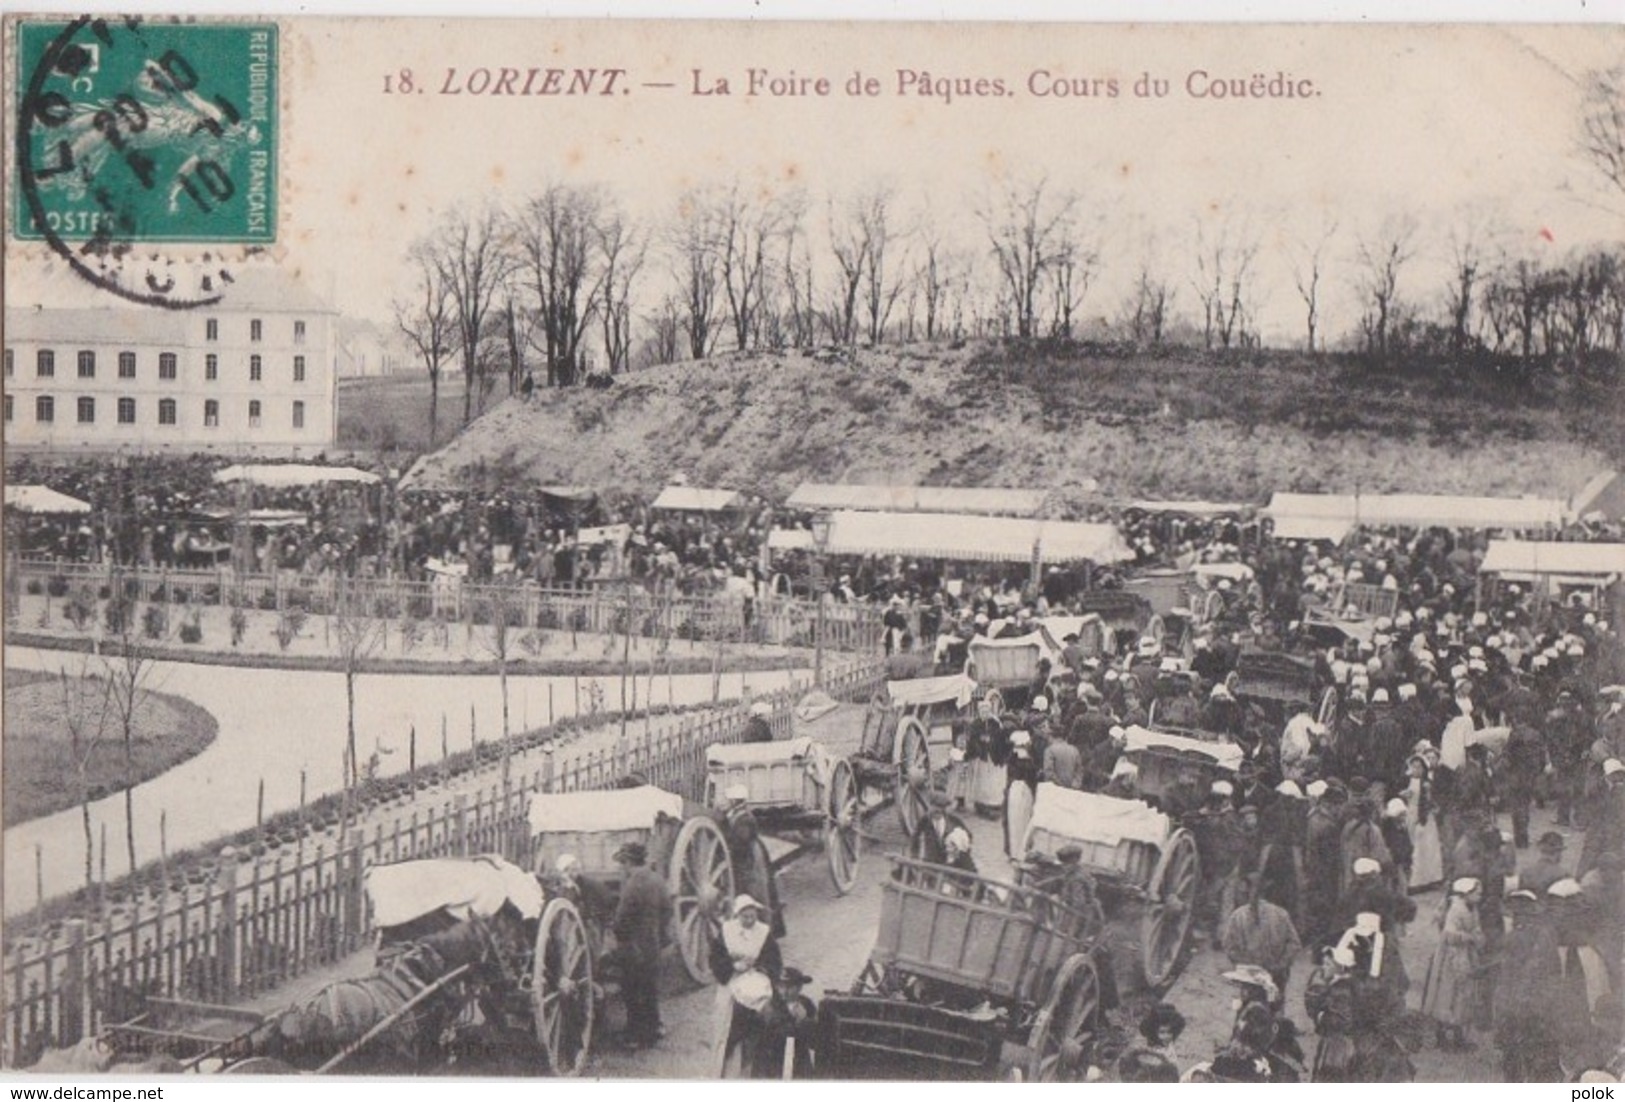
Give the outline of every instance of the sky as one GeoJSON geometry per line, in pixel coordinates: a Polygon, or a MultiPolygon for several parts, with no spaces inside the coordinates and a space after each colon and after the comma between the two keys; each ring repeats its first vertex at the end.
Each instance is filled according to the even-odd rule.
{"type": "MultiPolygon", "coordinates": [[[[991,187],[1041,177],[1080,194],[1080,209],[1099,230],[1103,271],[1083,304],[1084,315],[1115,314],[1149,241],[1177,291],[1176,310],[1191,311],[1195,227],[1244,226],[1259,242],[1255,311],[1268,341],[1287,341],[1302,328],[1289,256],[1333,224],[1326,323],[1334,330],[1352,326],[1351,265],[1356,240],[1401,212],[1419,221],[1418,256],[1402,280],[1401,295],[1430,303],[1442,292],[1448,236],[1459,225],[1494,226],[1504,248],[1554,259],[1594,242],[1619,242],[1625,204],[1576,153],[1581,73],[1625,62],[1620,27],[1170,26],[574,22],[291,18],[281,21],[279,242],[270,259],[350,314],[384,322],[407,287],[404,250],[451,205],[518,201],[550,181],[604,185],[638,219],[667,218],[685,187],[737,180],[765,197],[802,187],[812,199],[811,240],[821,246],[824,202],[884,183],[923,218],[979,250],[984,240],[974,210],[991,187]],[[551,68],[573,68],[623,69],[609,95],[561,97],[474,95],[479,70],[551,68]],[[1289,79],[1300,94],[1287,98],[1193,98],[1191,74],[1289,79]],[[750,70],[831,82],[830,95],[745,96],[750,70]],[[920,96],[921,85],[946,79],[1002,81],[1008,95],[920,96]],[[1115,80],[1119,95],[1035,96],[1033,89],[1058,79],[1099,94],[1115,80]],[[1134,95],[1142,75],[1169,82],[1165,97],[1134,95]],[[846,95],[853,74],[875,78],[880,95],[846,95]],[[729,80],[733,95],[694,95],[720,78],[729,80]],[[399,93],[403,69],[422,92],[399,93]]],[[[8,242],[7,302],[111,302],[31,247],[8,242]]],[[[667,265],[650,260],[639,299],[664,289],[667,265]]],[[[168,255],[184,263],[199,250],[167,245],[168,255]]]]}

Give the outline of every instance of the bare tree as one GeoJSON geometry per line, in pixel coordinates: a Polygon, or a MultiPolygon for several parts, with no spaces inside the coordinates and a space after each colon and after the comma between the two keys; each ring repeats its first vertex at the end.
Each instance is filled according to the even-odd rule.
{"type": "Polygon", "coordinates": [[[1058,247],[1050,281],[1052,304],[1050,336],[1068,338],[1074,337],[1075,319],[1100,264],[1100,248],[1098,238],[1092,233],[1087,236],[1082,235],[1080,226],[1074,225],[1058,247]]]}
{"type": "Polygon", "coordinates": [[[1464,211],[1453,224],[1448,235],[1448,246],[1452,262],[1451,278],[1446,288],[1446,303],[1450,318],[1450,349],[1455,356],[1465,353],[1474,342],[1472,312],[1479,295],[1479,287],[1489,257],[1494,233],[1486,217],[1475,211],[1464,211]]]}
{"type": "Polygon", "coordinates": [[[1338,232],[1338,223],[1334,220],[1326,220],[1312,239],[1301,240],[1293,249],[1292,272],[1295,287],[1305,306],[1306,338],[1306,350],[1313,356],[1319,349],[1319,338],[1321,298],[1321,285],[1326,266],[1328,248],[1338,232]]]}
{"type": "Polygon", "coordinates": [[[863,302],[867,317],[869,343],[877,345],[881,343],[892,311],[905,283],[900,273],[906,267],[908,232],[898,230],[893,217],[894,193],[889,187],[879,186],[864,194],[858,201],[856,216],[860,233],[865,245],[866,269],[863,279],[863,302]]]}
{"type": "Polygon", "coordinates": [[[346,698],[345,807],[347,819],[354,787],[361,777],[357,753],[356,716],[356,685],[366,661],[379,651],[384,644],[388,621],[373,614],[375,610],[367,599],[367,591],[350,578],[340,575],[336,581],[330,624],[336,642],[345,684],[346,698]]]}
{"type": "Polygon", "coordinates": [[[1261,247],[1258,238],[1247,219],[1226,213],[1215,226],[1199,218],[1196,224],[1196,275],[1192,282],[1202,307],[1204,343],[1208,350],[1218,346],[1228,349],[1235,343],[1245,343],[1245,320],[1248,314],[1253,264],[1261,247]]]}
{"type": "Polygon", "coordinates": [[[86,657],[78,677],[70,676],[65,666],[59,669],[63,706],[63,718],[69,734],[70,763],[78,783],[81,825],[85,844],[85,882],[87,887],[94,883],[94,839],[90,812],[91,788],[90,780],[95,758],[106,736],[113,709],[111,680],[91,677],[86,657]]]}
{"type": "Polygon", "coordinates": [[[703,190],[691,189],[680,198],[670,233],[671,249],[675,257],[677,281],[681,290],[683,309],[683,327],[688,336],[689,354],[694,360],[710,356],[715,340],[714,327],[718,303],[719,269],[716,228],[717,218],[715,196],[703,190]]]}
{"type": "Polygon", "coordinates": [[[1625,194],[1625,65],[1605,70],[1594,70],[1587,73],[1582,80],[1580,151],[1615,190],[1625,194]]]}
{"type": "Polygon", "coordinates": [[[528,202],[521,217],[518,238],[518,264],[525,282],[536,297],[536,310],[546,358],[548,386],[569,386],[579,381],[581,342],[601,303],[605,272],[598,250],[606,202],[601,189],[553,183],[528,202]]]}
{"type": "Polygon", "coordinates": [[[1164,262],[1155,233],[1147,232],[1142,239],[1138,274],[1124,308],[1124,320],[1132,340],[1139,345],[1160,346],[1164,340],[1165,330],[1176,292],[1165,273],[1164,262]]]}
{"type": "Polygon", "coordinates": [[[632,287],[641,270],[646,255],[646,243],[637,229],[621,211],[607,211],[598,228],[598,248],[603,275],[600,316],[608,372],[613,376],[629,367],[632,341],[632,287]]]}
{"type": "Polygon", "coordinates": [[[1381,358],[1389,356],[1392,328],[1399,306],[1399,276],[1405,265],[1415,256],[1418,225],[1413,216],[1390,216],[1373,231],[1359,238],[1356,256],[1360,267],[1359,290],[1365,303],[1366,312],[1362,320],[1367,350],[1381,358]]]}
{"type": "Polygon", "coordinates": [[[513,256],[507,247],[509,234],[505,219],[494,205],[479,209],[457,208],[450,212],[434,240],[432,251],[438,271],[451,296],[455,311],[456,330],[463,364],[465,388],[463,418],[465,424],[472,419],[475,382],[488,362],[483,356],[484,347],[490,335],[487,324],[495,300],[512,268],[513,256]]]}
{"type": "Polygon", "coordinates": [[[1073,192],[1052,193],[1045,178],[1030,182],[1013,182],[988,197],[977,212],[987,234],[1003,287],[1005,304],[1019,337],[1029,338],[1037,335],[1036,320],[1043,284],[1070,244],[1077,197],[1073,192]]]}
{"type": "Polygon", "coordinates": [[[680,338],[683,328],[683,314],[679,303],[675,295],[667,294],[661,300],[656,310],[648,319],[650,336],[643,355],[647,363],[658,365],[676,362],[679,357],[680,338]]]}
{"type": "Polygon", "coordinates": [[[502,710],[501,779],[505,792],[511,784],[511,728],[508,671],[513,655],[513,648],[525,619],[525,604],[523,591],[511,576],[493,580],[483,587],[491,617],[491,628],[485,646],[497,663],[502,710]]]}
{"type": "Polygon", "coordinates": [[[832,339],[839,343],[850,344],[856,342],[858,311],[861,287],[869,264],[869,243],[855,203],[849,202],[839,211],[833,200],[829,204],[828,227],[831,253],[837,268],[835,286],[831,293],[826,322],[832,339]]]}
{"type": "Polygon", "coordinates": [[[921,232],[912,279],[924,305],[924,334],[926,341],[934,340],[940,335],[949,315],[951,294],[963,270],[962,260],[951,248],[927,214],[921,232]]]}
{"type": "Polygon", "coordinates": [[[435,261],[432,242],[420,241],[410,250],[409,259],[416,270],[417,282],[412,299],[394,302],[394,314],[397,326],[415,348],[428,374],[431,390],[429,409],[430,443],[432,448],[437,438],[438,412],[438,394],[442,368],[451,357],[456,337],[456,313],[450,289],[435,261]]]}
{"type": "Polygon", "coordinates": [[[736,181],[719,199],[715,229],[717,235],[716,252],[722,284],[735,334],[736,348],[743,350],[751,345],[760,321],[759,315],[767,288],[769,251],[782,234],[791,208],[790,200],[753,196],[736,181]]]}
{"type": "Polygon", "coordinates": [[[787,298],[785,304],[787,341],[797,347],[806,348],[815,344],[817,328],[817,308],[815,304],[814,273],[811,249],[804,230],[805,204],[804,199],[789,212],[783,239],[783,265],[782,284],[787,298]]]}
{"type": "MultiPolygon", "coordinates": [[[[109,696],[121,736],[125,773],[124,786],[125,836],[129,872],[133,874],[137,867],[133,808],[135,783],[134,740],[138,718],[148,701],[148,685],[155,667],[155,655],[151,644],[161,642],[169,633],[169,616],[163,605],[149,604],[138,625],[134,604],[131,600],[115,621],[116,646],[102,650],[101,659],[109,696]]],[[[124,583],[115,571],[110,588],[111,599],[123,603],[124,583]]]]}

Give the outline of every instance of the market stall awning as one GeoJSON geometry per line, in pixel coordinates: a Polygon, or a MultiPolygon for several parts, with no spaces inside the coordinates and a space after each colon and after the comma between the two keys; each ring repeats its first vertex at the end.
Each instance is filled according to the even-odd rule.
{"type": "Polygon", "coordinates": [[[1490,543],[1480,568],[1481,572],[1510,576],[1532,577],[1546,575],[1580,575],[1598,577],[1625,575],[1625,543],[1583,543],[1495,540],[1490,543]]]}
{"type": "Polygon", "coordinates": [[[967,561],[1030,562],[1036,557],[1041,564],[1086,561],[1103,564],[1125,561],[1133,557],[1116,528],[1112,525],[948,514],[865,512],[838,512],[832,519],[829,551],[834,554],[887,555],[967,561]]]}
{"type": "Polygon", "coordinates": [[[772,528],[769,533],[767,545],[770,550],[781,551],[811,551],[815,549],[812,531],[805,529],[772,528]]]}
{"type": "Polygon", "coordinates": [[[378,475],[353,467],[306,464],[235,464],[216,472],[213,477],[216,483],[246,482],[255,485],[272,488],[286,488],[312,486],[328,482],[346,482],[373,484],[380,481],[378,475]]]}
{"type": "Polygon", "coordinates": [[[942,513],[999,516],[1034,517],[1041,511],[1047,491],[1006,488],[927,487],[898,485],[870,485],[803,483],[787,498],[786,507],[791,509],[913,513],[942,513]]]}
{"type": "Polygon", "coordinates": [[[1202,518],[1238,514],[1252,507],[1242,503],[1226,502],[1158,500],[1138,500],[1130,503],[1128,507],[1150,513],[1161,513],[1178,514],[1202,518]]]}
{"type": "Polygon", "coordinates": [[[89,503],[52,489],[43,485],[24,484],[20,485],[7,485],[4,490],[4,503],[5,507],[28,513],[43,514],[83,514],[92,511],[89,503]]]}
{"type": "Polygon", "coordinates": [[[1446,495],[1398,494],[1355,495],[1275,493],[1263,513],[1276,521],[1278,535],[1282,520],[1311,518],[1343,521],[1352,526],[1424,528],[1429,527],[1520,530],[1562,527],[1567,511],[1565,503],[1556,499],[1473,497],[1446,495]]]}
{"type": "Polygon", "coordinates": [[[738,492],[721,489],[710,489],[686,486],[666,486],[652,504],[650,508],[677,511],[708,512],[721,512],[739,508],[743,501],[738,492]]]}
{"type": "Polygon", "coordinates": [[[632,538],[632,527],[625,523],[612,525],[584,528],[578,533],[577,542],[584,546],[607,544],[622,546],[632,538]]]}
{"type": "Polygon", "coordinates": [[[1353,528],[1352,521],[1340,518],[1302,517],[1286,516],[1276,518],[1273,523],[1273,535],[1276,540],[1300,540],[1319,542],[1341,543],[1353,528]]]}

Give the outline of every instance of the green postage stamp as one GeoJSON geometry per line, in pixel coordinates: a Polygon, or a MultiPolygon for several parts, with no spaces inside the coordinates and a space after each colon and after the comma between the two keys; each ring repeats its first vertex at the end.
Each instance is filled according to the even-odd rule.
{"type": "Polygon", "coordinates": [[[17,128],[14,163],[15,233],[20,240],[46,242],[63,255],[76,254],[78,262],[144,243],[271,244],[277,235],[278,69],[276,24],[251,22],[179,22],[89,18],[25,21],[16,28],[15,97],[17,128]]]}

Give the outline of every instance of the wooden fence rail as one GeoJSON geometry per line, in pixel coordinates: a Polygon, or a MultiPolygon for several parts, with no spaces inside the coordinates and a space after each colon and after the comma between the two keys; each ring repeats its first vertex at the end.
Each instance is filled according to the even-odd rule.
{"type": "MultiPolygon", "coordinates": [[[[249,851],[222,850],[217,860],[169,883],[132,888],[110,902],[104,913],[63,921],[11,938],[3,960],[1,1062],[10,1067],[31,1065],[47,1047],[63,1047],[140,1013],[148,998],[159,996],[223,1003],[261,993],[362,948],[372,931],[362,880],[369,865],[410,859],[497,852],[527,867],[533,855],[525,813],[531,794],[609,788],[631,771],[692,801],[702,797],[706,746],[740,739],[749,700],[714,711],[629,720],[625,736],[607,739],[618,719],[563,744],[550,743],[514,754],[506,788],[496,762],[367,810],[347,829],[329,822],[267,838],[249,851]]],[[[825,688],[836,696],[865,700],[882,682],[882,664],[869,658],[846,661],[825,678],[825,688]]],[[[767,696],[776,737],[789,737],[792,707],[806,686],[794,685],[767,696]]]]}

